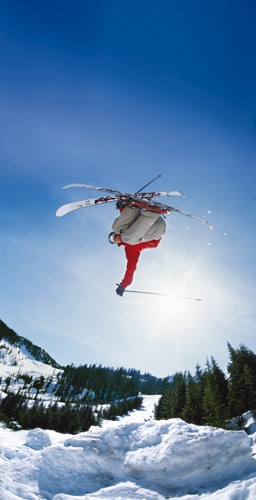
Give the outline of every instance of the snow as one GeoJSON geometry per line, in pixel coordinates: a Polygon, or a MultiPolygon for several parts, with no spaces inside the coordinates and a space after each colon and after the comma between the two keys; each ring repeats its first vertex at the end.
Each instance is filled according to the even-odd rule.
{"type": "MultiPolygon", "coordinates": [[[[166,421],[155,421],[153,417],[154,407],[160,396],[144,396],[143,408],[115,421],[104,421],[101,427],[93,427],[87,432],[76,435],[64,435],[50,430],[34,429],[27,431],[12,431],[0,425],[0,498],[4,500],[72,500],[76,499],[85,500],[99,499],[124,500],[132,499],[147,500],[161,500],[178,498],[182,500],[239,500],[256,498],[256,443],[255,424],[254,416],[249,412],[245,415],[247,428],[251,431],[250,437],[243,431],[237,432],[189,424],[179,419],[173,419],[166,421]]],[[[11,377],[10,388],[14,391],[18,390],[20,384],[15,375],[25,373],[35,378],[42,376],[56,379],[59,371],[28,356],[20,349],[3,340],[0,344],[0,379],[0,397],[5,397],[6,378],[11,377]]],[[[45,403],[53,399],[50,386],[47,394],[39,394],[45,403]]]]}
{"type": "Polygon", "coordinates": [[[50,437],[47,433],[40,429],[32,429],[32,430],[28,432],[26,438],[25,445],[35,450],[40,450],[46,448],[46,447],[51,446],[52,443],[50,437]]]}
{"type": "Polygon", "coordinates": [[[5,378],[9,376],[16,376],[18,372],[23,374],[25,373],[35,378],[42,376],[46,377],[56,376],[61,370],[52,367],[34,359],[26,350],[25,347],[16,347],[5,340],[0,340],[0,377],[5,378]]]}
{"type": "Polygon", "coordinates": [[[104,421],[102,427],[93,427],[87,432],[75,435],[63,435],[53,431],[38,429],[15,432],[0,426],[0,498],[7,500],[25,499],[82,500],[102,499],[121,500],[135,499],[146,500],[159,500],[179,498],[183,500],[217,500],[222,499],[235,500],[256,498],[256,462],[252,456],[253,436],[248,437],[244,431],[231,431],[189,424],[179,419],[157,421],[153,420],[153,408],[159,397],[146,395],[143,408],[115,421],[104,421]]]}
{"type": "Polygon", "coordinates": [[[20,347],[16,347],[4,339],[0,341],[0,398],[6,397],[6,379],[9,378],[9,388],[13,393],[20,391],[21,394],[25,394],[29,400],[30,397],[33,404],[33,398],[36,393],[36,389],[26,387],[26,385],[22,376],[25,375],[32,377],[32,380],[42,376],[46,379],[52,379],[45,394],[40,393],[40,399],[43,400],[46,405],[58,399],[52,395],[52,390],[56,387],[57,377],[62,370],[54,368],[51,366],[36,360],[29,354],[24,346],[20,347]]]}

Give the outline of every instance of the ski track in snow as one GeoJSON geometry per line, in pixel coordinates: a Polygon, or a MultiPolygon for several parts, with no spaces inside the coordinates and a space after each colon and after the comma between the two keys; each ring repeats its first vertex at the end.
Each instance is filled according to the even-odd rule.
{"type": "Polygon", "coordinates": [[[251,445],[253,436],[248,437],[244,431],[235,432],[209,427],[201,427],[186,423],[179,419],[157,421],[153,420],[154,405],[159,399],[155,396],[145,396],[142,410],[131,412],[129,416],[120,418],[116,421],[104,421],[102,427],[93,427],[87,432],[75,435],[63,435],[50,430],[12,431],[0,426],[0,497],[4,500],[51,500],[91,500],[95,499],[118,500],[136,499],[141,500],[159,500],[179,498],[183,500],[221,500],[240,500],[256,498],[256,462],[253,458],[251,445]]]}

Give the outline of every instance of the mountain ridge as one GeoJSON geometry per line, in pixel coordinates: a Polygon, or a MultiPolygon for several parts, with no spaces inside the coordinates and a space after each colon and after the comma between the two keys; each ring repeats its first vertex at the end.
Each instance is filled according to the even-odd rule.
{"type": "Polygon", "coordinates": [[[14,346],[21,348],[21,350],[23,346],[29,354],[37,361],[39,361],[54,368],[59,369],[63,369],[63,367],[52,358],[45,350],[40,347],[36,345],[26,338],[17,334],[14,330],[10,328],[0,319],[0,340],[5,340],[14,346]]]}

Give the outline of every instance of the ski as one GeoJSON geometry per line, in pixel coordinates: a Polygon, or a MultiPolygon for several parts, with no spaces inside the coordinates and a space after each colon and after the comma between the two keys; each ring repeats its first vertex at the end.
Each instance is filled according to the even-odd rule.
{"type": "MultiPolygon", "coordinates": [[[[73,184],[70,184],[63,187],[63,189],[76,188],[83,188],[100,191],[109,193],[117,195],[121,195],[127,198],[128,198],[135,195],[131,195],[128,193],[124,193],[117,190],[107,188],[88,185],[86,184],[77,183],[73,184]]],[[[167,196],[165,197],[172,196],[180,196],[184,197],[184,194],[180,191],[156,191],[152,192],[141,192],[136,193],[136,195],[145,197],[152,198],[156,196],[167,196]]]]}
{"type": "Polygon", "coordinates": [[[78,183],[74,183],[74,184],[65,185],[63,188],[63,189],[76,188],[85,188],[87,189],[99,191],[106,192],[113,194],[120,195],[121,193],[120,191],[103,187],[93,186],[85,184],[78,183]]]}
{"type": "MultiPolygon", "coordinates": [[[[112,189],[84,184],[78,183],[65,185],[62,189],[66,189],[76,187],[85,188],[109,193],[113,196],[108,195],[104,197],[82,200],[66,204],[60,207],[56,212],[56,216],[60,217],[78,209],[103,203],[114,202],[119,200],[124,201],[127,205],[136,206],[142,209],[149,210],[160,214],[163,213],[174,212],[198,221],[209,226],[210,230],[212,227],[207,220],[192,214],[183,211],[165,204],[152,200],[153,197],[158,196],[185,196],[179,191],[166,191],[142,192],[144,193],[138,192],[134,194],[125,193],[112,189]]],[[[145,185],[142,189],[146,187],[145,185]]]]}
{"type": "Polygon", "coordinates": [[[167,212],[174,212],[187,217],[191,218],[209,226],[210,229],[212,229],[211,225],[207,220],[192,214],[188,213],[176,208],[155,201],[147,200],[141,200],[139,196],[131,195],[129,200],[131,204],[137,205],[138,206],[142,209],[150,210],[155,211],[160,213],[167,212]]]}
{"type": "MultiPolygon", "coordinates": [[[[139,195],[135,195],[124,193],[115,190],[111,190],[113,191],[113,196],[109,196],[97,198],[76,201],[64,205],[59,208],[56,213],[56,217],[60,217],[78,209],[103,203],[111,202],[115,202],[119,200],[123,200],[127,202],[127,204],[132,204],[136,200],[138,204],[144,200],[147,204],[147,200],[151,200],[155,196],[184,196],[179,191],[161,192],[150,192],[140,193],[139,195]]],[[[95,188],[95,189],[107,192],[111,191],[104,188],[99,188],[95,188]]],[[[76,187],[81,185],[73,184],[64,187],[63,189],[75,186],[76,187]]],[[[161,210],[157,209],[158,212],[161,213],[161,210]]]]}
{"type": "MultiPolygon", "coordinates": [[[[122,200],[128,204],[126,205],[132,205],[133,203],[132,199],[133,195],[124,194],[120,193],[120,195],[116,195],[97,198],[88,199],[76,201],[61,206],[56,212],[56,217],[60,217],[65,215],[76,210],[87,207],[104,203],[112,202],[116,202],[122,200]]],[[[147,202],[148,195],[149,193],[142,193],[140,198],[136,198],[139,205],[139,202],[143,203],[144,196],[147,202]]]]}
{"type": "Polygon", "coordinates": [[[123,194],[92,199],[87,199],[69,203],[62,206],[56,211],[56,216],[60,217],[79,209],[94,205],[122,200],[128,204],[126,205],[137,206],[142,209],[154,211],[159,213],[163,213],[174,212],[187,217],[191,218],[209,226],[210,230],[212,227],[208,221],[192,214],[188,213],[176,208],[154,201],[148,200],[146,196],[143,200],[143,196],[141,193],[139,196],[133,195],[123,194]]]}
{"type": "Polygon", "coordinates": [[[57,217],[61,217],[69,213],[82,208],[99,204],[118,201],[120,198],[116,196],[106,196],[108,197],[103,197],[95,199],[90,199],[73,202],[63,205],[57,209],[56,214],[57,217]]]}
{"type": "MultiPolygon", "coordinates": [[[[132,203],[131,199],[134,195],[125,194],[120,192],[120,195],[109,196],[97,198],[82,200],[77,201],[66,204],[60,207],[56,212],[56,216],[59,217],[63,216],[78,209],[99,204],[111,202],[116,202],[120,200],[126,201],[126,203],[131,205],[132,203]]],[[[155,193],[141,193],[140,198],[136,198],[138,202],[142,202],[144,198],[149,198],[148,194],[155,195],[155,193]]]]}
{"type": "Polygon", "coordinates": [[[137,206],[142,209],[154,211],[158,213],[163,213],[174,212],[187,217],[191,218],[209,226],[210,230],[212,227],[208,221],[197,216],[183,211],[179,209],[148,199],[148,193],[144,194],[140,193],[140,195],[134,195],[122,193],[114,196],[110,196],[93,199],[87,199],[69,203],[62,206],[57,210],[56,214],[57,218],[79,209],[103,203],[114,202],[121,200],[132,206],[137,206]]]}

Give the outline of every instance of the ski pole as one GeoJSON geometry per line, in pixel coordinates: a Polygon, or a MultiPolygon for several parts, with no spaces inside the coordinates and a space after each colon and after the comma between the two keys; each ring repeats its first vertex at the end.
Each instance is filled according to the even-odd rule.
{"type": "Polygon", "coordinates": [[[161,175],[160,173],[158,176],[153,179],[141,188],[134,194],[136,194],[140,193],[142,190],[152,183],[157,179],[162,176],[161,175]]]}
{"type": "MultiPolygon", "coordinates": [[[[171,297],[171,295],[166,293],[152,292],[146,291],[128,290],[125,289],[124,292],[129,293],[145,294],[149,295],[166,296],[171,297]]],[[[203,299],[199,298],[190,297],[184,296],[177,296],[176,298],[189,300],[198,301],[203,301],[203,299]]]]}

